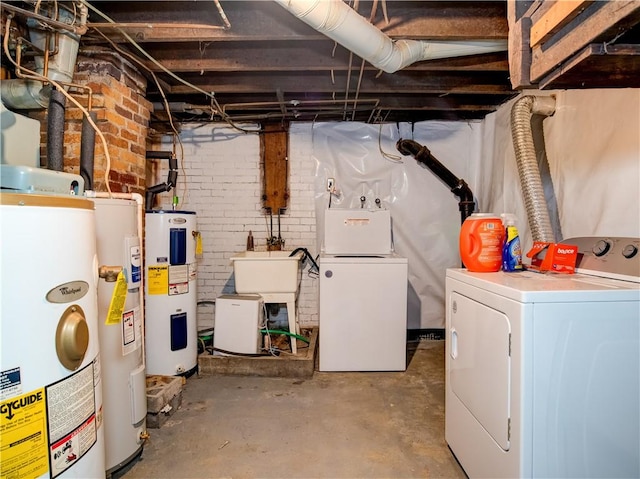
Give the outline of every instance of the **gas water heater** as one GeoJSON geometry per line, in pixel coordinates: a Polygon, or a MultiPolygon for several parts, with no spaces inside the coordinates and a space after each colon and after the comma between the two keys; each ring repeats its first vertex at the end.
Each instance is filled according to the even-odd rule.
{"type": "Polygon", "coordinates": [[[146,214],[145,237],[145,342],[147,375],[180,375],[189,376],[197,370],[197,293],[196,284],[197,268],[195,252],[198,236],[195,212],[170,210],[148,210],[146,214]]]}
{"type": "Polygon", "coordinates": [[[30,194],[0,193],[0,216],[2,220],[2,260],[0,264],[0,477],[105,478],[105,447],[97,296],[96,291],[98,278],[95,233],[94,202],[76,197],[30,194]]]}
{"type": "Polygon", "coordinates": [[[106,474],[110,476],[129,464],[141,454],[146,434],[146,377],[144,361],[142,311],[140,291],[142,287],[142,247],[138,232],[138,203],[130,199],[95,198],[97,254],[101,270],[111,267],[110,276],[98,283],[98,310],[103,389],[106,474]]]}

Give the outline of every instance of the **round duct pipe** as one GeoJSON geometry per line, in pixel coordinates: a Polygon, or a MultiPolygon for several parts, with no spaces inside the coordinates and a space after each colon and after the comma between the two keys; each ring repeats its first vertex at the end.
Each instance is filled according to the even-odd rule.
{"type": "Polygon", "coordinates": [[[511,130],[516,159],[517,167],[530,229],[533,241],[549,242],[554,243],[555,239],[545,198],[539,167],[536,156],[531,125],[531,118],[533,114],[549,116],[555,112],[555,100],[552,96],[546,97],[523,96],[514,103],[511,112],[511,130]]]}
{"type": "Polygon", "coordinates": [[[497,40],[451,41],[394,40],[368,21],[342,0],[274,0],[282,7],[313,28],[386,73],[393,73],[419,61],[504,51],[508,49],[507,41],[497,40]]]}

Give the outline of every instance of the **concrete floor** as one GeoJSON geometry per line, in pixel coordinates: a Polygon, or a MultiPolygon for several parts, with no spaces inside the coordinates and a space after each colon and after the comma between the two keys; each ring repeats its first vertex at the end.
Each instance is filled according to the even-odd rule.
{"type": "Polygon", "coordinates": [[[403,373],[315,373],[311,379],[276,378],[211,375],[191,376],[183,388],[182,405],[161,428],[149,430],[151,437],[144,449],[142,456],[130,469],[119,476],[125,479],[150,478],[458,478],[466,477],[444,441],[444,341],[423,341],[409,344],[409,368],[403,373]]]}

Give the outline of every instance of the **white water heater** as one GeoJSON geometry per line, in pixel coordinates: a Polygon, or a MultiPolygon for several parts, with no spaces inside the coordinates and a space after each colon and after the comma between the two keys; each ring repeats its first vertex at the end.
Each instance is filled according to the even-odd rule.
{"type": "Polygon", "coordinates": [[[116,271],[122,267],[121,275],[98,282],[98,310],[102,372],[106,471],[108,477],[128,465],[142,453],[146,429],[147,400],[146,395],[146,377],[144,361],[144,342],[140,293],[142,286],[142,245],[138,233],[138,206],[135,200],[95,198],[97,254],[100,266],[112,268],[116,271]]]}
{"type": "Polygon", "coordinates": [[[196,254],[196,244],[198,237],[195,212],[168,210],[151,210],[146,212],[145,236],[145,346],[147,375],[192,375],[197,369],[197,323],[196,319],[197,301],[196,277],[197,273],[196,254]]]}
{"type": "Polygon", "coordinates": [[[0,368],[0,477],[105,478],[105,448],[97,296],[96,292],[98,277],[95,235],[94,202],[81,198],[27,194],[1,193],[0,198],[1,233],[0,294],[1,329],[0,368]]]}

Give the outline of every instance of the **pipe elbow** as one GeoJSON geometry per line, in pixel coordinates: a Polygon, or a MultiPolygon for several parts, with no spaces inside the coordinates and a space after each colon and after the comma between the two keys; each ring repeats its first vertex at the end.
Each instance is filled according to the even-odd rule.
{"type": "MultiPolygon", "coordinates": [[[[396,144],[396,148],[402,155],[406,156],[411,155],[415,157],[419,155],[426,148],[415,141],[411,140],[399,139],[396,144]]],[[[426,152],[429,152],[428,148],[426,152]]]]}
{"type": "Polygon", "coordinates": [[[461,203],[464,202],[471,202],[475,204],[472,192],[468,185],[464,180],[460,179],[458,184],[451,190],[456,196],[460,198],[461,203]]]}

